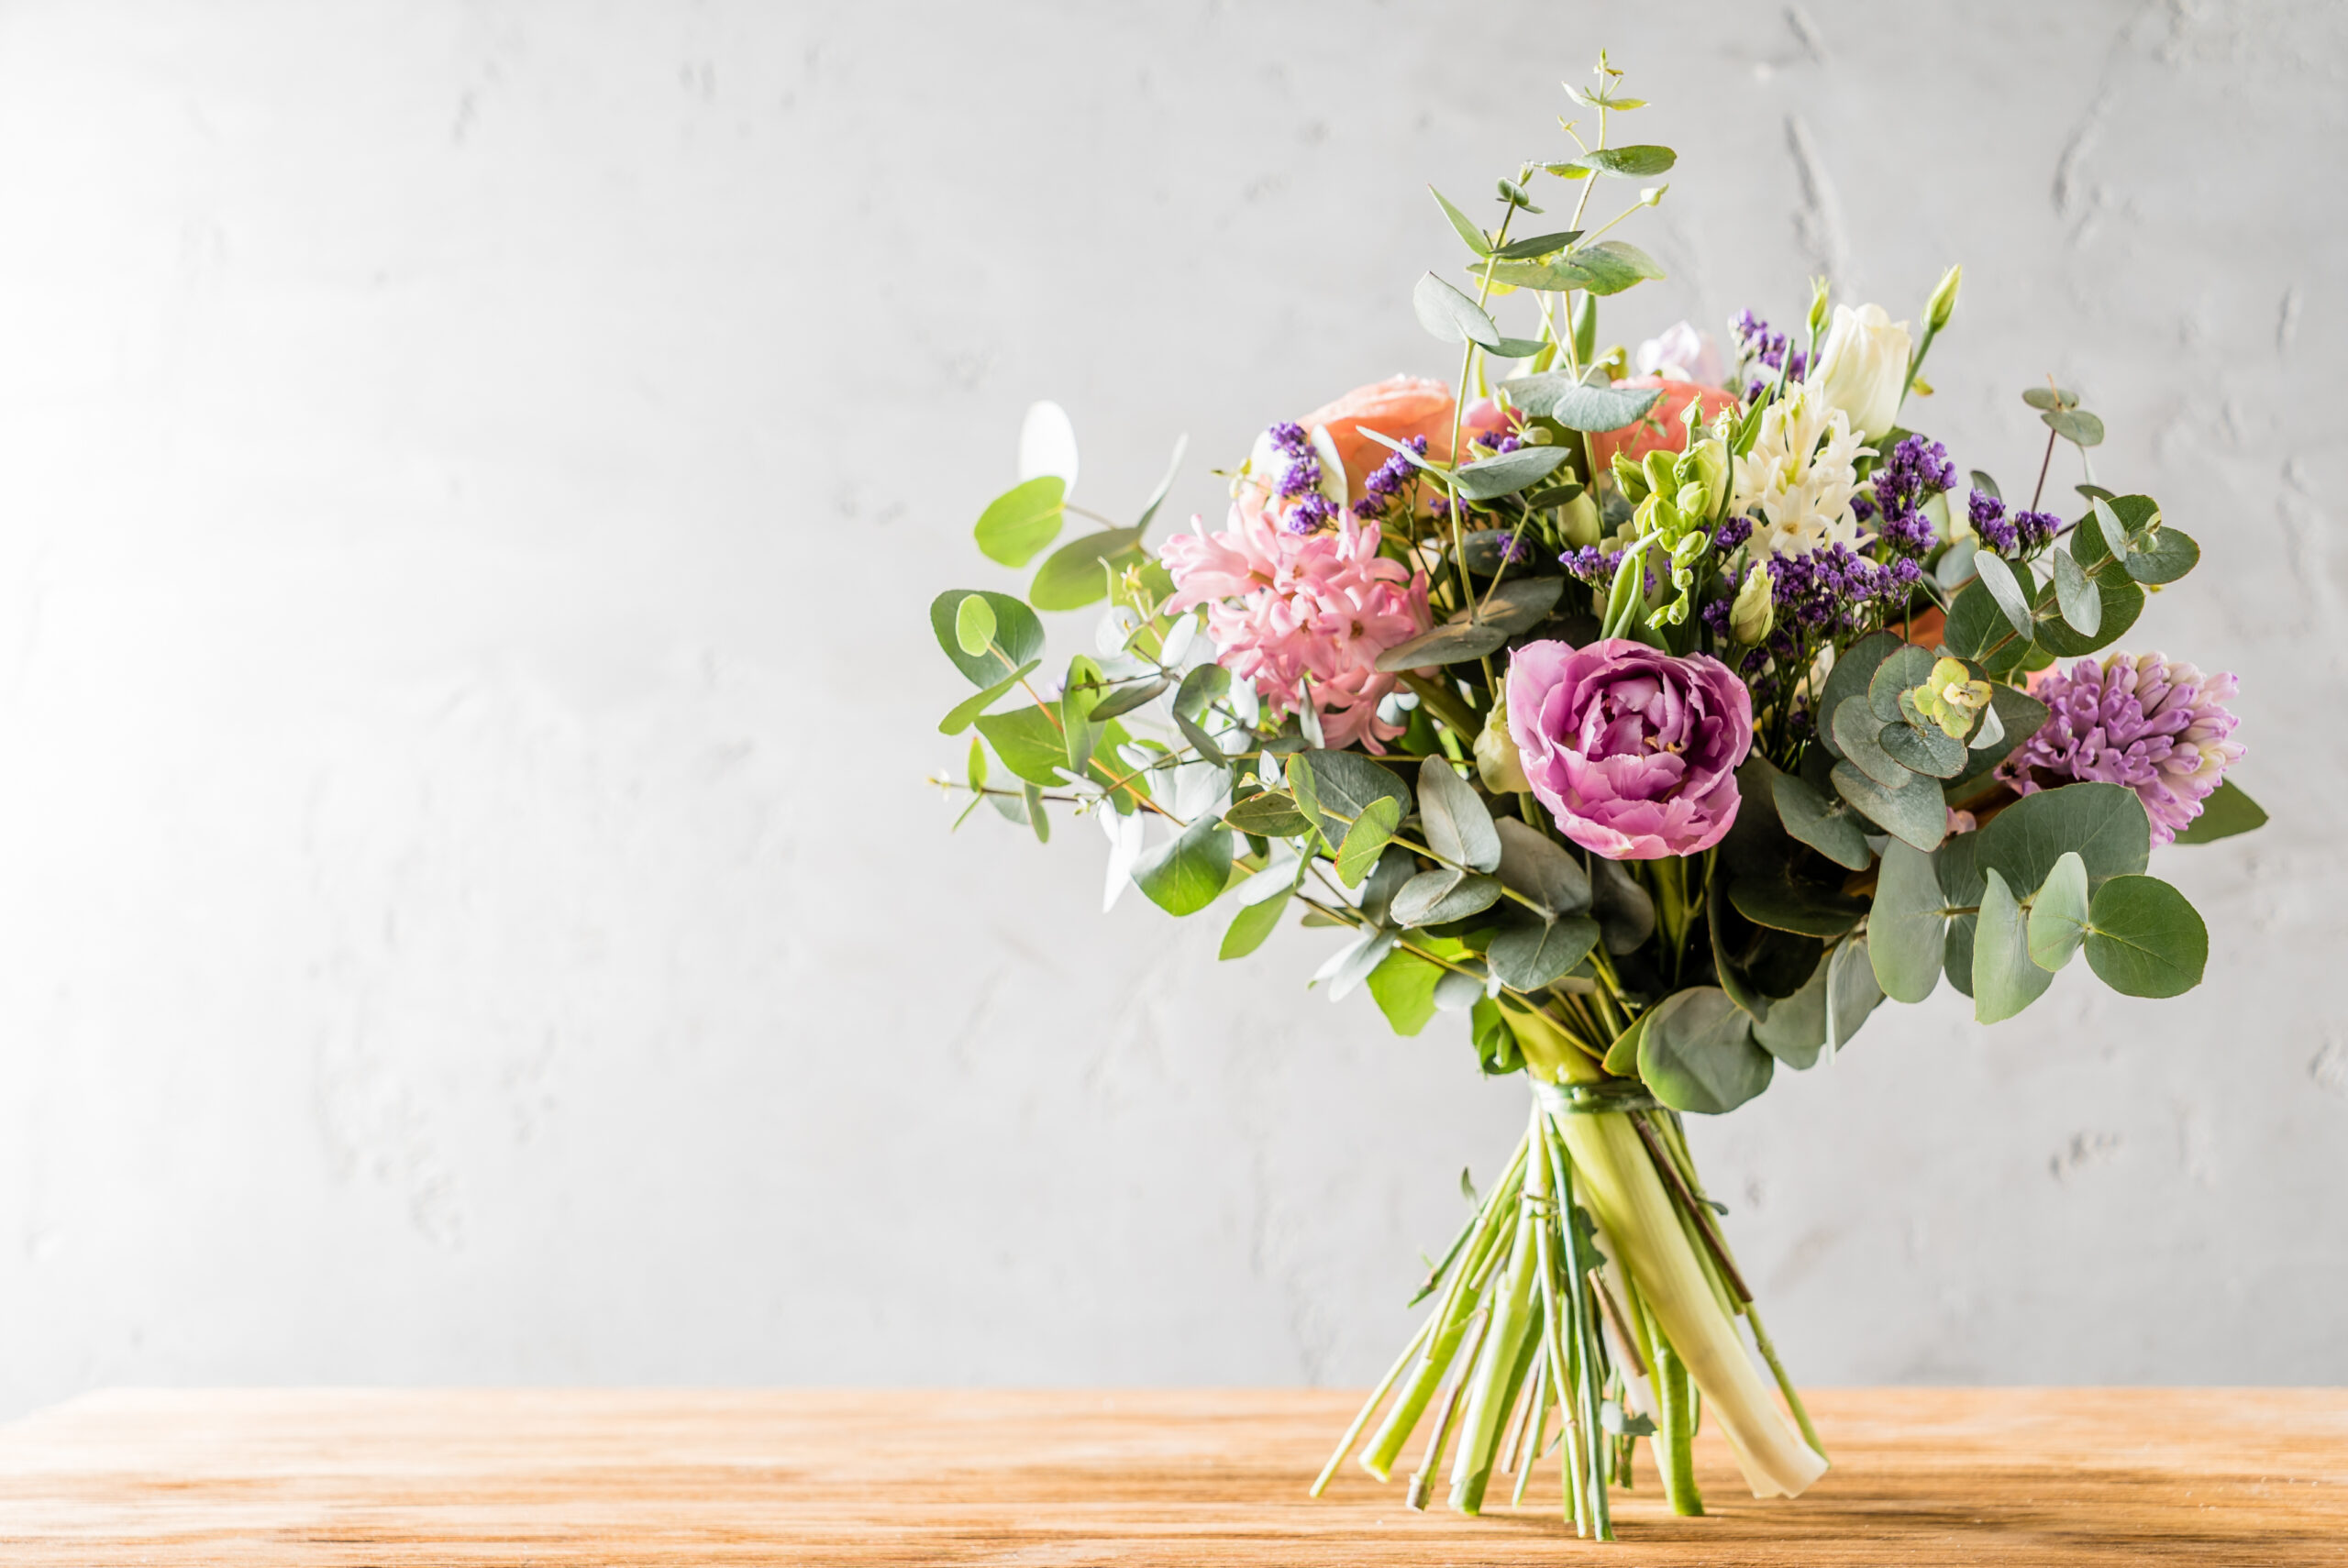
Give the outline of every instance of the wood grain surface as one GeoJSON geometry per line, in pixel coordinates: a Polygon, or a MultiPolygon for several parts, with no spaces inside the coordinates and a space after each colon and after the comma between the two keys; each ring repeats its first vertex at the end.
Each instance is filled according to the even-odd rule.
{"type": "Polygon", "coordinates": [[[1382,1486],[1350,1468],[1318,1503],[1304,1489],[1354,1407],[1348,1395],[1320,1391],[915,1392],[435,1391],[116,1391],[87,1396],[0,1429],[0,1560],[12,1563],[1441,1563],[1803,1564],[2160,1562],[2348,1563],[2348,1390],[1818,1390],[1811,1399],[1836,1467],[1802,1500],[1757,1503],[1743,1496],[1716,1436],[1700,1438],[1697,1463],[1711,1515],[1676,1519],[1662,1508],[1644,1450],[1635,1492],[1618,1496],[1619,1543],[1578,1542],[1557,1518],[1555,1470],[1541,1473],[1521,1510],[1499,1506],[1479,1519],[1403,1508],[1401,1482],[1382,1486]]]}

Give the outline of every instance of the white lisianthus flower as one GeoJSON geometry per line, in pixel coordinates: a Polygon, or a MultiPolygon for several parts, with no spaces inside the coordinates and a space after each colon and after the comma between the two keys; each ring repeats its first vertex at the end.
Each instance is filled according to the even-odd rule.
{"type": "Polygon", "coordinates": [[[1711,334],[1700,331],[1684,319],[1640,344],[1632,361],[1637,374],[1718,386],[1725,380],[1726,369],[1719,346],[1711,334]]]}
{"type": "Polygon", "coordinates": [[[1860,485],[1855,468],[1858,458],[1871,454],[1842,409],[1830,406],[1814,385],[1798,383],[1786,397],[1766,407],[1753,448],[1735,469],[1736,492],[1731,509],[1739,514],[1761,513],[1755,538],[1756,549],[1774,555],[1803,556],[1834,543],[1855,547],[1862,541],[1861,526],[1850,505],[1860,485]]]}
{"type": "Polygon", "coordinates": [[[1822,392],[1827,403],[1847,415],[1852,425],[1865,440],[1877,438],[1895,425],[1912,344],[1907,322],[1891,323],[1882,307],[1870,304],[1859,307],[1837,306],[1816,365],[1810,371],[1806,380],[1822,392]]]}

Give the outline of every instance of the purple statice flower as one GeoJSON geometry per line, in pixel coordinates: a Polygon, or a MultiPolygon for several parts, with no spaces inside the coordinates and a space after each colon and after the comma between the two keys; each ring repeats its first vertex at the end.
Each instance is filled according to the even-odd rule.
{"type": "Polygon", "coordinates": [[[1999,556],[2012,556],[2017,552],[2019,536],[2014,524],[2006,519],[2004,504],[2000,499],[1976,489],[1970,491],[1967,513],[1970,525],[1985,546],[1999,556]]]}
{"type": "Polygon", "coordinates": [[[1827,634],[1859,628],[1866,622],[1868,611],[1878,602],[1901,598],[1920,574],[1913,562],[1903,560],[1889,568],[1854,554],[1846,546],[1834,544],[1804,555],[1769,557],[1772,598],[1778,624],[1789,627],[1797,625],[1827,634]]]}
{"type": "Polygon", "coordinates": [[[1620,565],[1623,552],[1620,550],[1609,552],[1592,545],[1562,553],[1558,558],[1569,574],[1589,584],[1595,586],[1610,584],[1620,565]]]}
{"type": "MultiPolygon", "coordinates": [[[[1356,516],[1366,519],[1382,518],[1396,500],[1404,496],[1415,480],[1416,468],[1407,459],[1397,453],[1370,472],[1365,482],[1365,496],[1351,508],[1356,516]]],[[[1414,447],[1423,453],[1425,437],[1415,438],[1414,447]]]]}
{"type": "Polygon", "coordinates": [[[1850,503],[1851,513],[1861,523],[1872,521],[1877,513],[1876,503],[1866,495],[1855,495],[1850,503]]]}
{"type": "Polygon", "coordinates": [[[1301,425],[1290,420],[1274,425],[1267,432],[1275,447],[1293,458],[1311,451],[1312,446],[1309,435],[1301,425]]]}
{"type": "Polygon", "coordinates": [[[2016,533],[2021,553],[2028,554],[2049,543],[2063,527],[2063,520],[2055,513],[2024,510],[2013,513],[2010,520],[2016,533]]]}
{"type": "Polygon", "coordinates": [[[1701,624],[1717,637],[1725,639],[1729,635],[1729,624],[1733,605],[1733,598],[1719,598],[1705,603],[1699,612],[1701,624]]]}
{"type": "MultiPolygon", "coordinates": [[[[1790,349],[1787,335],[1770,331],[1768,325],[1748,309],[1741,312],[1730,323],[1731,332],[1743,354],[1757,359],[1760,363],[1774,371],[1785,364],[1786,357],[1790,350],[1792,361],[1787,374],[1789,380],[1800,381],[1806,370],[1806,355],[1800,349],[1790,349]]],[[[1755,381],[1756,389],[1763,383],[1755,381]]]]}
{"type": "Polygon", "coordinates": [[[1502,560],[1511,564],[1524,564],[1533,558],[1534,551],[1531,543],[1519,536],[1512,535],[1498,540],[1498,553],[1502,560]]]}
{"type": "Polygon", "coordinates": [[[1316,489],[1308,494],[1285,514],[1284,525],[1290,533],[1301,536],[1314,533],[1324,526],[1334,524],[1340,515],[1337,506],[1316,489]]]}
{"type": "Polygon", "coordinates": [[[1997,774],[2021,794],[2081,779],[2121,784],[2136,792],[2151,821],[2154,843],[2167,844],[2201,812],[2204,801],[2246,749],[2230,738],[2238,720],[2223,704],[2238,691],[2233,674],[2205,675],[2193,666],[2153,653],[2081,659],[2067,671],[2052,671],[2036,683],[2034,694],[2051,709],[2045,723],[1998,766],[1997,774]]]}
{"type": "Polygon", "coordinates": [[[1725,519],[1713,536],[1713,546],[1718,554],[1724,557],[1744,544],[1751,536],[1755,525],[1750,517],[1740,514],[1733,514],[1725,519]]]}
{"type": "Polygon", "coordinates": [[[1935,532],[1920,508],[1925,498],[1946,491],[1954,484],[1955,471],[1943,445],[1913,434],[1899,442],[1873,478],[1873,497],[1855,499],[1854,507],[1864,522],[1871,512],[1880,515],[1876,534],[1896,557],[1927,554],[1935,541],[1935,532]]]}

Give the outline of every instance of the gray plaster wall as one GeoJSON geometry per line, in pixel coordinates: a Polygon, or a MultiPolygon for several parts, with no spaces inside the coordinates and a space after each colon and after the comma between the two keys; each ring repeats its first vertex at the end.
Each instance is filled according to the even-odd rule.
{"type": "Polygon", "coordinates": [[[2276,815],[2264,836],[2160,859],[2210,920],[2210,980],[2173,1004],[2116,1000],[2074,967],[2023,1021],[1979,1029],[1954,996],[1879,1015],[1844,1058],[1693,1134],[1792,1366],[1815,1383],[2348,1381],[2348,1001],[2342,1001],[2342,314],[2348,12],[2329,3],[1295,6],[23,3],[0,9],[0,1411],[113,1383],[1354,1383],[1376,1375],[1402,1334],[1417,1255],[1456,1224],[1461,1166],[1490,1175],[1524,1113],[1518,1083],[1480,1081],[1456,1022],[1398,1040],[1360,997],[1335,1007],[1303,988],[1329,933],[1284,932],[1253,962],[1218,965],[1215,929],[1099,900],[1104,845],[1080,823],[1046,850],[990,818],[956,835],[923,776],[958,759],[933,721],[962,690],[923,624],[938,589],[1010,583],[968,544],[1033,398],[1068,405],[1086,453],[1078,501],[1130,512],[1185,429],[1194,452],[1169,514],[1207,508],[1255,429],[1381,374],[1448,370],[1407,308],[1412,277],[1455,258],[1425,183],[1473,199],[1520,158],[1558,146],[1559,84],[1607,45],[1654,104],[1629,128],[1681,149],[1667,203],[1631,230],[1672,272],[1609,309],[1607,338],[1800,308],[1811,272],[1908,317],[1950,260],[1968,274],[1920,422],[2014,488],[2040,455],[2020,388],[2053,372],[2109,422],[2099,474],[2155,494],[2208,554],[2130,640],[2241,674],[2246,782],[2276,815]]]}

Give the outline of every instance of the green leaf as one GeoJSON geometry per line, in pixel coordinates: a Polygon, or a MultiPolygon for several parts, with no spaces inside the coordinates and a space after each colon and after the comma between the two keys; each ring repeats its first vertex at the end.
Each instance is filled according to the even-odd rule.
{"type": "Polygon", "coordinates": [[[1409,787],[1399,776],[1356,752],[1310,749],[1296,755],[1289,764],[1289,779],[1301,805],[1306,801],[1298,778],[1299,770],[1308,773],[1314,806],[1322,816],[1322,832],[1331,845],[1341,843],[1348,827],[1375,799],[1390,798],[1401,807],[1401,815],[1407,815],[1413,805],[1409,787]]]}
{"type": "Polygon", "coordinates": [[[2032,387],[2024,390],[2021,394],[2022,400],[2032,408],[2043,411],[2055,411],[2076,407],[2079,401],[2077,394],[2069,391],[2053,387],[2032,387]]]}
{"type": "Polygon", "coordinates": [[[938,723],[939,733],[949,735],[961,733],[981,713],[1038,667],[1041,660],[1031,659],[996,683],[968,698],[950,711],[938,723]]]}
{"type": "Polygon", "coordinates": [[[1486,257],[1494,253],[1490,237],[1466,215],[1439,192],[1430,185],[1429,189],[1445,215],[1461,238],[1478,257],[1486,257]]]}
{"type": "Polygon", "coordinates": [[[1422,326],[1440,340],[1455,343],[1469,341],[1490,348],[1497,346],[1502,337],[1488,314],[1473,300],[1432,272],[1423,274],[1413,288],[1413,306],[1422,326]]]}
{"type": "Polygon", "coordinates": [[[1496,877],[1443,868],[1415,875],[1394,894],[1390,911],[1393,922],[1403,926],[1437,925],[1464,919],[1487,910],[1501,897],[1502,885],[1496,877]]]}
{"type": "Polygon", "coordinates": [[[1502,260],[1539,259],[1553,254],[1581,237],[1581,230],[1567,230],[1532,237],[1510,243],[1492,253],[1502,260]]]}
{"type": "Polygon", "coordinates": [[[1091,710],[1092,720],[1099,722],[1124,715],[1153,701],[1173,684],[1171,677],[1160,676],[1154,679],[1125,683],[1102,695],[1091,710]]]}
{"type": "Polygon", "coordinates": [[[1653,1010],[1649,1010],[1632,1021],[1611,1043],[1605,1055],[1602,1065],[1609,1073],[1623,1077],[1634,1077],[1638,1075],[1638,1052],[1648,1019],[1653,1016],[1653,1010]]]}
{"type": "Polygon", "coordinates": [[[1888,724],[1902,721],[1904,714],[1899,700],[1902,694],[1926,683],[1936,660],[1928,649],[1902,642],[1882,659],[1869,678],[1866,689],[1869,707],[1879,723],[1888,724]]]}
{"type": "Polygon", "coordinates": [[[1501,850],[1497,873],[1505,887],[1535,902],[1552,916],[1582,913],[1592,906],[1591,882],[1578,859],[1537,828],[1514,818],[1501,818],[1495,825],[1501,850]]]}
{"type": "Polygon", "coordinates": [[[1728,907],[1726,880],[1715,879],[1712,890],[1714,895],[1706,901],[1706,920],[1717,981],[1731,1000],[1757,1021],[1765,1021],[1771,1015],[1771,999],[1761,992],[1731,953],[1724,933],[1728,907]]]}
{"type": "Polygon", "coordinates": [[[1999,871],[2009,889],[2034,889],[2043,883],[2066,852],[2077,852],[2092,886],[2116,876],[2143,872],[2149,859],[2150,823],[2136,794],[2123,786],[2100,782],[2081,782],[2033,792],[2006,808],[1979,831],[1976,853],[1979,866],[1999,871]]]}
{"type": "Polygon", "coordinates": [[[1028,821],[1039,843],[1048,843],[1050,835],[1049,823],[1038,784],[1029,781],[1023,784],[1023,795],[1028,821]]]}
{"type": "Polygon", "coordinates": [[[1168,842],[1144,856],[1134,871],[1134,882],[1160,908],[1178,917],[1196,912],[1213,901],[1229,881],[1233,855],[1233,834],[1216,819],[1202,816],[1168,842]]]}
{"type": "Polygon", "coordinates": [[[1730,905],[1752,922],[1777,930],[1823,938],[1838,936],[1849,930],[1866,913],[1867,906],[1835,889],[1796,879],[1784,873],[1770,875],[1748,871],[1736,875],[1727,887],[1730,905]]]}
{"type": "Polygon", "coordinates": [[[1091,720],[1102,674],[1096,661],[1081,654],[1073,658],[1063,684],[1060,712],[1067,766],[1069,773],[1082,777],[1090,763],[1102,727],[1091,720]]]}
{"type": "Polygon", "coordinates": [[[1515,450],[1464,464],[1455,471],[1459,492],[1470,501],[1486,502],[1519,491],[1541,480],[1567,461],[1568,448],[1560,445],[1521,447],[1515,450]]]}
{"type": "Polygon", "coordinates": [[[1952,738],[1933,723],[1917,724],[1904,721],[1885,725],[1877,737],[1879,746],[1887,756],[1913,773],[1944,779],[1955,778],[1967,769],[1968,751],[1965,742],[1952,738]]]}
{"type": "Polygon", "coordinates": [[[1578,966],[1595,947],[1600,933],[1598,922],[1585,916],[1567,916],[1547,922],[1531,919],[1510,923],[1491,938],[1485,955],[1502,984],[1521,991],[1532,991],[1555,983],[1578,966]]]}
{"type": "Polygon", "coordinates": [[[982,596],[973,594],[964,598],[957,609],[955,625],[957,645],[964,654],[975,657],[985,654],[991,646],[996,627],[995,614],[982,596]]]}
{"type": "Polygon", "coordinates": [[[1471,1039],[1484,1074],[1499,1077],[1517,1070],[1524,1065],[1515,1036],[1498,1003],[1486,997],[1473,1003],[1470,1013],[1471,1039]]]}
{"type": "Polygon", "coordinates": [[[1639,1074],[1657,1099],[1677,1110],[1715,1115],[1734,1109],[1767,1089],[1774,1069],[1774,1059],[1753,1039],[1750,1018],[1716,987],[1685,989],[1667,998],[1649,1013],[1638,1047],[1639,1074]]]}
{"type": "Polygon", "coordinates": [[[1623,241],[1607,239],[1569,253],[1565,259],[1583,274],[1587,281],[1581,285],[1596,295],[1610,295],[1626,290],[1643,280],[1663,280],[1667,275],[1656,259],[1637,247],[1623,241]]]}
{"type": "Polygon", "coordinates": [[[1467,619],[1446,621],[1417,637],[1383,650],[1374,664],[1380,672],[1392,673],[1427,667],[1462,663],[1481,657],[1504,646],[1511,634],[1496,624],[1467,619]]]}
{"type": "Polygon", "coordinates": [[[1983,740],[1983,730],[1977,728],[1970,749],[1977,761],[2001,758],[2043,726],[2049,713],[2048,706],[2019,688],[1993,682],[1991,691],[1991,712],[1996,714],[2001,734],[1994,742],[1983,740]]]}
{"type": "Polygon", "coordinates": [[[1062,782],[1057,770],[1067,767],[1068,756],[1060,726],[1047,710],[1033,705],[1002,713],[984,715],[975,720],[976,727],[1004,764],[1017,777],[1039,786],[1056,786],[1062,782]]]}
{"type": "Polygon", "coordinates": [[[2181,579],[2198,564],[2200,553],[2197,543],[2179,530],[2164,526],[2124,558],[2123,566],[2132,580],[2143,584],[2165,584],[2181,579]]]}
{"type": "Polygon", "coordinates": [[[2078,562],[2065,551],[2058,549],[2048,552],[2056,602],[2066,623],[2083,636],[2093,637],[2101,625],[2102,596],[2078,562]]]}
{"type": "MultiPolygon", "coordinates": [[[[2016,635],[2002,612],[1977,577],[1957,588],[1949,608],[1944,635],[1946,646],[1958,657],[1979,661],[1995,679],[2010,676],[2029,654],[2032,646],[2028,638],[2016,635]]],[[[1977,551],[1975,561],[1985,558],[1977,551]]]]}
{"type": "Polygon", "coordinates": [[[1634,952],[1646,942],[1656,930],[1656,917],[1651,895],[1617,862],[1598,856],[1591,867],[1592,914],[1600,922],[1607,952],[1620,955],[1634,952]]]}
{"type": "Polygon", "coordinates": [[[2045,991],[2053,977],[2032,961],[2022,912],[2003,875],[1994,867],[1987,868],[1974,941],[1972,983],[1977,1021],[1989,1024],[2017,1015],[2045,991]]]}
{"type": "Polygon", "coordinates": [[[1945,903],[1932,856],[1895,838],[1886,845],[1868,921],[1868,953],[1878,985],[1886,994],[1904,1003],[1921,1003],[1933,992],[1942,971],[1946,938],[1945,903]]]}
{"type": "Polygon", "coordinates": [[[1311,822],[1299,811],[1292,797],[1280,791],[1263,791],[1235,802],[1224,815],[1225,824],[1239,832],[1264,837],[1290,838],[1310,831],[1311,822]]]}
{"type": "Polygon", "coordinates": [[[1842,801],[1831,801],[1797,777],[1779,773],[1771,779],[1774,804],[1788,833],[1848,869],[1865,870],[1873,859],[1861,829],[1842,801]]]}
{"type": "Polygon", "coordinates": [[[1625,389],[1584,385],[1569,372],[1551,371],[1506,381],[1501,385],[1511,405],[1531,416],[1548,418],[1567,429],[1593,434],[1606,433],[1627,427],[1645,416],[1662,396],[1661,389],[1625,389]]]}
{"type": "Polygon", "coordinates": [[[1863,934],[1852,937],[1837,946],[1824,966],[1827,977],[1827,1043],[1829,1050],[1837,1054],[1847,1044],[1884,997],[1867,955],[1868,938],[1863,934]]]}
{"type": "Polygon", "coordinates": [[[1250,904],[1242,904],[1235,915],[1221,942],[1218,957],[1225,961],[1246,956],[1258,949],[1277,926],[1288,905],[1289,894],[1284,891],[1279,896],[1250,904]]]}
{"type": "Polygon", "coordinates": [[[1070,542],[1048,558],[1032,583],[1029,597],[1036,608],[1048,611],[1077,609],[1107,596],[1111,569],[1143,559],[1139,545],[1141,527],[1103,530],[1070,542]]]}
{"type": "Polygon", "coordinates": [[[1879,738],[1886,726],[1875,712],[1866,696],[1846,697],[1832,713],[1832,730],[1837,750],[1845,759],[1844,766],[1854,767],[1884,790],[1902,790],[1910,785],[1915,773],[1884,749],[1879,738]]]}
{"type": "Polygon", "coordinates": [[[1826,998],[1830,966],[1821,963],[1796,994],[1771,1004],[1765,1018],[1755,1022],[1753,1032],[1755,1040],[1776,1059],[1799,1071],[1812,1067],[1827,1038],[1826,998]]]}
{"type": "Polygon", "coordinates": [[[1440,857],[1479,872],[1494,872],[1501,867],[1502,845],[1490,812],[1475,789],[1461,778],[1445,757],[1433,755],[1421,762],[1418,807],[1428,846],[1440,857]]]}
{"type": "Polygon", "coordinates": [[[2051,872],[2032,898],[2026,926],[2027,947],[2032,960],[2049,973],[2058,972],[2066,965],[2084,939],[2089,916],[2088,879],[2084,862],[2077,852],[2067,852],[2058,858],[2051,872]]]}
{"type": "Polygon", "coordinates": [[[1992,498],[2002,500],[2002,495],[1993,478],[1984,470],[1970,470],[1969,479],[1971,488],[1978,490],[1992,498]]]}
{"type": "Polygon", "coordinates": [[[1504,336],[1489,351],[1493,358],[1506,359],[1526,359],[1536,356],[1545,346],[1541,339],[1523,339],[1504,336]]]}
{"type": "Polygon", "coordinates": [[[1142,511],[1135,525],[1135,534],[1145,532],[1170,491],[1187,448],[1188,436],[1186,433],[1178,437],[1167,469],[1142,511]]]}
{"type": "Polygon", "coordinates": [[[2142,875],[2123,875],[2105,882],[2093,896],[2084,944],[2088,963],[2099,978],[2124,996],[2164,998],[2178,995],[2198,986],[2202,980],[2208,952],[2207,930],[2200,917],[2182,893],[2160,879],[2142,875]]]}
{"type": "Polygon", "coordinates": [[[1902,788],[1887,790],[1848,762],[1835,764],[1831,776],[1837,793],[1884,831],[1926,852],[1938,847],[1946,835],[1947,808],[1940,790],[1922,781],[1918,775],[1908,774],[1911,782],[1902,788]]]}
{"type": "Polygon", "coordinates": [[[1386,955],[1398,949],[1398,934],[1390,931],[1370,930],[1362,932],[1356,940],[1332,956],[1315,975],[1315,983],[1326,982],[1332,1002],[1341,999],[1363,983],[1386,955]]]}
{"type": "Polygon", "coordinates": [[[1365,984],[1396,1034],[1409,1036],[1417,1034],[1436,1011],[1435,990],[1448,971],[1416,954],[1398,949],[1390,953],[1369,972],[1365,984]]]}
{"type": "Polygon", "coordinates": [[[2101,444],[2105,435],[2104,426],[2097,416],[2082,409],[2064,408],[2041,413],[2042,422],[2062,437],[2085,449],[2101,444]]]}
{"type": "Polygon", "coordinates": [[[1026,480],[1001,495],[987,506],[975,525],[974,534],[979,547],[988,558],[1008,567],[1022,567],[1057,536],[1062,527],[1065,482],[1060,476],[1047,474],[1026,480]]]}
{"type": "Polygon", "coordinates": [[[1632,145],[1623,147],[1594,149],[1565,165],[1548,168],[1551,173],[1560,173],[1562,168],[1569,166],[1620,178],[1647,178],[1668,171],[1676,163],[1676,154],[1668,148],[1654,145],[1632,145]]]}
{"type": "MultiPolygon", "coordinates": [[[[1868,696],[1875,673],[1890,655],[1906,645],[1894,634],[1878,631],[1860,639],[1838,655],[1822,689],[1817,712],[1827,716],[1830,723],[1822,729],[1831,730],[1833,718],[1846,701],[1868,696]]],[[[1828,750],[1839,759],[1844,756],[1831,733],[1821,735],[1828,750]]]]}
{"type": "MultiPolygon", "coordinates": [[[[2035,638],[2040,648],[2059,657],[2077,657],[2098,650],[2122,636],[2143,611],[2145,592],[2121,570],[2096,569],[2111,558],[2100,530],[2074,529],[2072,533],[2072,552],[2077,563],[2093,576],[2101,602],[2099,629],[2093,635],[2084,635],[2062,621],[2050,619],[2040,622],[2035,638]]],[[[2042,600],[2049,596],[2043,590],[2037,597],[2042,600]]]]}
{"type": "Polygon", "coordinates": [[[2029,639],[2035,635],[2036,624],[2029,595],[2010,565],[2001,558],[1985,551],[1976,555],[1975,565],[1977,578],[2019,638],[2029,639]]]}
{"type": "Polygon", "coordinates": [[[2178,845],[2205,844],[2256,829],[2267,823],[2267,814],[2246,794],[2228,779],[2203,801],[2201,812],[2173,839],[2178,845]]]}
{"type": "Polygon", "coordinates": [[[1370,801],[1345,834],[1335,859],[1335,874],[1343,884],[1349,888],[1358,885],[1375,864],[1398,826],[1402,813],[1401,805],[1389,796],[1370,801]]]}
{"type": "Polygon", "coordinates": [[[1012,596],[983,591],[949,590],[934,599],[930,613],[934,633],[942,649],[974,687],[991,687],[1017,666],[1040,658],[1046,640],[1040,622],[1027,605],[1012,596]],[[982,599],[996,619],[992,646],[976,655],[964,652],[958,638],[958,621],[964,600],[974,597],[982,599]]]}

